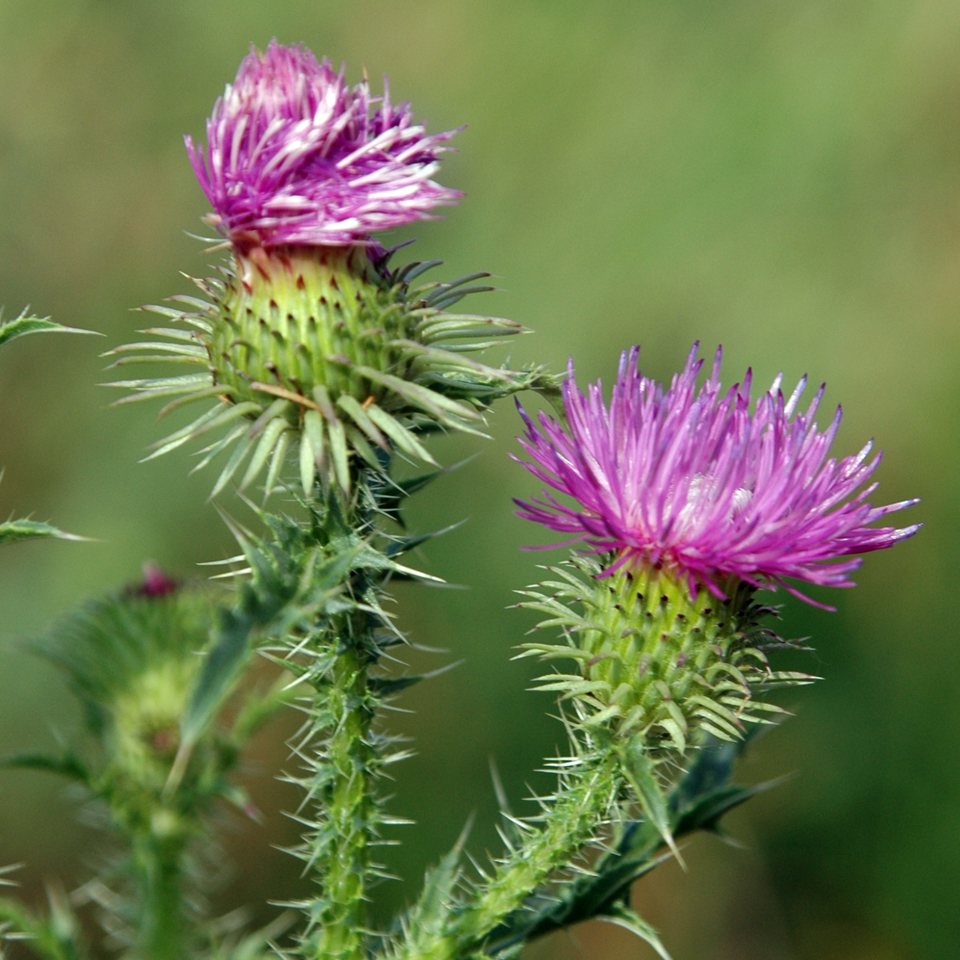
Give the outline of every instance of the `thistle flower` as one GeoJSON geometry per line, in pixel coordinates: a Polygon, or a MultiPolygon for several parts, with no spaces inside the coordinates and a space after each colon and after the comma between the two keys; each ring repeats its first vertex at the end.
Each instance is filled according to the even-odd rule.
{"type": "Polygon", "coordinates": [[[503,318],[444,312],[470,293],[493,289],[473,282],[489,275],[476,273],[448,283],[412,283],[439,260],[390,270],[389,255],[370,233],[425,217],[434,205],[454,202],[460,195],[431,181],[449,133],[430,135],[412,121],[408,105],[392,106],[386,92],[374,113],[366,81],[354,88],[302,46],[284,47],[273,41],[262,56],[252,51],[209,118],[207,148],[185,141],[197,176],[214,209],[212,220],[227,238],[232,262],[214,279],[196,281],[208,300],[174,297],[188,308],[146,307],[183,325],[142,331],[165,339],[117,347],[115,366],[134,362],[181,362],[204,368],[189,375],[120,381],[113,385],[134,391],[123,402],[162,397],[170,400],[163,413],[196,400],[217,398],[219,404],[155,445],[154,457],[219,428],[228,432],[205,449],[201,466],[233,447],[213,491],[217,494],[247,462],[239,487],[249,486],[268,464],[267,494],[278,478],[292,444],[296,446],[303,490],[309,496],[317,479],[349,491],[358,463],[381,470],[384,461],[375,448],[433,462],[418,436],[442,428],[478,432],[483,410],[492,400],[536,384],[539,373],[491,367],[465,357],[523,329],[503,318]]]}
{"type": "Polygon", "coordinates": [[[604,404],[599,381],[584,394],[577,388],[572,360],[563,394],[569,430],[542,414],[539,428],[522,412],[528,432],[520,441],[534,462],[522,464],[552,489],[572,497],[577,505],[566,506],[549,493],[531,503],[519,502],[520,515],[586,543],[596,552],[614,554],[611,570],[640,564],[669,567],[686,580],[694,593],[698,582],[721,598],[720,582],[732,576],[753,586],[778,584],[801,596],[784,578],[837,587],[853,586],[848,576],[863,561],[854,555],[887,548],[917,532],[919,524],[902,528],[870,526],[885,516],[918,502],[914,499],[875,508],[866,499],[877,485],[865,486],[879,464],[880,454],[869,459],[872,441],[857,454],[838,460],[827,457],[842,417],[839,406],[828,428],[820,432],[814,419],[824,391],[822,385],[805,413],[795,412],[807,382],[804,376],[788,400],[781,391],[781,375],[750,411],[751,370],[742,383],[721,394],[720,373],[721,352],[718,348],[710,377],[698,391],[695,380],[702,366],[696,344],[668,389],[641,375],[637,367],[639,347],[623,353],[609,409],[604,404]]]}
{"type": "Polygon", "coordinates": [[[579,672],[541,676],[542,688],[576,700],[587,723],[608,725],[621,737],[633,737],[644,755],[683,754],[697,730],[725,739],[740,737],[746,722],[760,722],[781,708],[756,700],[756,695],[774,687],[811,681],[804,673],[771,671],[765,651],[788,644],[761,622],[777,611],[754,600],[757,587],[781,585],[802,597],[786,577],[821,585],[850,586],[849,574],[862,562],[854,555],[885,548],[914,534],[920,527],[874,527],[872,523],[917,501],[874,507],[867,500],[879,456],[869,459],[871,444],[841,461],[828,455],[841,418],[839,409],[825,432],[813,420],[824,390],[821,386],[805,413],[796,412],[807,378],[785,399],[778,377],[750,411],[751,374],[723,393],[718,349],[710,376],[698,390],[696,380],[702,366],[696,344],[669,389],[639,374],[637,347],[623,354],[609,407],[597,382],[585,394],[577,388],[572,362],[562,391],[568,427],[542,413],[537,425],[520,409],[528,430],[520,441],[532,460],[519,462],[550,488],[540,499],[519,503],[519,515],[566,535],[579,547],[565,564],[548,568],[555,578],[523,592],[523,606],[549,614],[541,626],[561,626],[566,644],[526,643],[521,656],[576,660],[579,672]],[[562,503],[553,492],[573,497],[573,504],[562,503]]]}
{"type": "Polygon", "coordinates": [[[350,89],[342,71],[336,74],[325,57],[319,64],[313,54],[302,46],[282,46],[273,39],[262,56],[254,50],[243,60],[233,85],[228,85],[207,123],[207,151],[186,136],[187,150],[199,181],[215,212],[211,219],[233,243],[271,246],[295,244],[348,245],[373,243],[369,234],[427,217],[434,205],[455,203],[461,194],[432,182],[444,144],[456,131],[427,135],[423,126],[413,122],[409,104],[391,105],[386,79],[383,98],[371,98],[367,80],[350,89]]]}

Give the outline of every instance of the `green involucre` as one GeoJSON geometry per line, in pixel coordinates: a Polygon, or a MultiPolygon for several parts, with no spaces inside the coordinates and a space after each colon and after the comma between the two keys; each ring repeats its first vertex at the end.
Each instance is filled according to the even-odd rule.
{"type": "Polygon", "coordinates": [[[520,593],[529,599],[518,605],[548,614],[536,629],[561,627],[566,644],[523,643],[521,657],[536,656],[543,660],[572,659],[577,663],[577,673],[553,673],[537,678],[540,690],[553,691],[578,704],[584,725],[608,728],[619,741],[640,739],[651,759],[682,756],[702,731],[725,741],[742,738],[745,724],[769,722],[764,715],[784,713],[780,707],[757,699],[757,695],[778,685],[810,682],[808,674],[771,670],[764,650],[785,643],[761,621],[776,611],[755,601],[755,588],[734,580],[723,585],[729,597],[721,600],[702,587],[693,598],[686,584],[666,569],[626,568],[604,578],[598,559],[576,554],[562,566],[546,568],[557,577],[520,593]]]}
{"type": "Polygon", "coordinates": [[[115,366],[138,362],[190,364],[202,370],[181,376],[121,381],[112,384],[134,391],[120,403],[159,397],[170,398],[163,414],[192,401],[217,398],[217,405],[155,445],[155,457],[220,428],[227,433],[204,450],[200,467],[232,448],[213,492],[217,493],[242,469],[240,488],[248,487],[267,468],[267,493],[277,481],[291,445],[296,446],[302,487],[309,496],[316,478],[349,491],[360,463],[380,470],[376,447],[433,463],[421,437],[440,428],[480,433],[483,411],[493,400],[527,388],[554,390],[553,381],[534,369],[514,371],[487,366],[465,356],[501,342],[499,338],[521,332],[521,325],[501,318],[444,312],[468,294],[493,288],[469,285],[487,274],[474,274],[449,283],[410,284],[438,262],[416,263],[392,272],[384,259],[372,260],[364,247],[300,247],[238,249],[219,279],[197,281],[209,301],[177,297],[194,310],[146,307],[185,326],[144,330],[167,340],[130,344],[111,350],[115,366]]]}

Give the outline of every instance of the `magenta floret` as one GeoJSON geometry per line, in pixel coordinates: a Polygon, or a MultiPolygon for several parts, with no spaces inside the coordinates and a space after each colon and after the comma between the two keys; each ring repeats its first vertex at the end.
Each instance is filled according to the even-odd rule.
{"type": "Polygon", "coordinates": [[[273,39],[262,56],[254,50],[243,60],[236,78],[215,105],[207,126],[207,148],[185,138],[190,159],[201,185],[215,212],[213,219],[220,230],[235,243],[269,246],[298,244],[338,246],[370,243],[370,233],[428,217],[433,206],[455,203],[461,195],[432,181],[443,145],[456,131],[427,135],[422,124],[414,124],[409,104],[391,105],[386,84],[383,97],[371,97],[366,80],[351,89],[325,58],[321,63],[303,45],[283,46],[273,39]]]}
{"type": "Polygon", "coordinates": [[[901,528],[869,526],[886,515],[916,503],[916,499],[874,508],[866,499],[877,485],[866,485],[880,460],[879,454],[868,460],[870,442],[857,455],[838,460],[827,456],[841,419],[840,407],[825,432],[813,420],[824,390],[822,385],[805,413],[794,413],[807,381],[805,376],[786,400],[778,378],[750,412],[751,374],[721,395],[719,348],[709,379],[697,390],[696,379],[703,363],[694,344],[681,374],[674,376],[669,388],[642,376],[637,368],[639,347],[623,353],[609,408],[605,405],[599,381],[583,393],[577,388],[572,360],[563,393],[568,429],[541,412],[538,426],[520,409],[528,431],[520,440],[533,462],[518,461],[552,489],[575,500],[573,506],[561,502],[548,491],[530,503],[517,501],[522,516],[614,556],[609,571],[637,562],[672,567],[696,590],[698,582],[720,596],[719,582],[732,575],[757,586],[779,584],[802,597],[784,578],[837,587],[853,586],[849,574],[863,562],[854,555],[886,548],[916,533],[920,525],[901,528]]]}

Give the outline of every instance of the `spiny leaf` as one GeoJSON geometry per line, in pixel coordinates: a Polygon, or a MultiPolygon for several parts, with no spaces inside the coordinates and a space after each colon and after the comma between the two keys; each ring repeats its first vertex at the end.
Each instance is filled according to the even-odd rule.
{"type": "Polygon", "coordinates": [[[4,323],[0,319],[0,346],[18,337],[29,334],[43,332],[63,332],[98,335],[102,335],[95,331],[69,327],[56,323],[47,318],[39,318],[32,316],[27,316],[25,309],[18,317],[11,321],[4,323]]]}
{"type": "MultiPolygon", "coordinates": [[[[253,585],[247,584],[236,607],[221,612],[215,640],[205,661],[181,723],[182,742],[191,746],[229,695],[252,652],[253,633],[258,628],[266,625],[281,613],[284,606],[295,599],[300,583],[295,577],[285,581],[276,576],[264,551],[250,541],[237,525],[228,520],[229,525],[240,542],[255,573],[253,585]]],[[[312,570],[311,583],[313,590],[332,595],[358,554],[356,548],[346,550],[312,570]]]]}
{"type": "Polygon", "coordinates": [[[373,677],[368,680],[369,690],[379,697],[388,697],[398,693],[424,680],[433,679],[459,666],[464,661],[460,660],[423,674],[406,675],[393,678],[387,677],[373,677]]]}
{"type": "MultiPolygon", "coordinates": [[[[646,819],[620,825],[610,842],[610,848],[595,861],[591,876],[583,876],[534,897],[492,934],[486,948],[489,955],[505,960],[516,947],[564,927],[591,919],[609,917],[627,903],[632,883],[671,857],[662,852],[662,837],[654,824],[646,819]]],[[[729,783],[736,759],[744,750],[745,742],[733,744],[709,739],[701,748],[690,768],[671,792],[668,804],[673,835],[677,838],[701,829],[718,832],[717,822],[723,814],[780,781],[749,787],[738,787],[729,783]]],[[[755,736],[751,730],[745,741],[755,736]]]]}
{"type": "Polygon", "coordinates": [[[639,916],[634,910],[622,904],[614,904],[608,913],[599,915],[596,919],[618,925],[630,931],[652,946],[659,956],[665,960],[672,960],[660,940],[656,930],[639,916]]]}
{"type": "Polygon", "coordinates": [[[49,524],[25,519],[8,521],[0,525],[0,544],[12,543],[25,540],[41,538],[53,538],[76,541],[87,541],[87,538],[64,532],[49,524]]]}
{"type": "Polygon", "coordinates": [[[453,895],[459,875],[459,867],[465,845],[473,824],[472,815],[464,827],[455,845],[441,860],[437,867],[427,873],[423,890],[414,914],[410,919],[414,935],[422,931],[427,933],[440,930],[453,905],[453,895]]]}
{"type": "Polygon", "coordinates": [[[682,865],[683,861],[677,848],[672,834],[667,800],[655,775],[655,764],[645,750],[645,737],[641,734],[635,734],[618,750],[625,775],[630,783],[645,814],[682,865]]]}
{"type": "Polygon", "coordinates": [[[719,834],[719,820],[726,813],[755,796],[783,783],[790,778],[789,774],[778,778],[748,787],[732,785],[716,790],[700,798],[693,804],[682,812],[676,821],[675,828],[677,835],[702,830],[719,834]]]}
{"type": "Polygon", "coordinates": [[[54,894],[50,896],[52,908],[57,909],[57,916],[47,919],[38,917],[20,904],[5,898],[0,899],[0,938],[12,940],[29,940],[30,950],[48,960],[78,960],[80,953],[74,937],[76,926],[72,913],[64,914],[64,898],[54,894]]]}

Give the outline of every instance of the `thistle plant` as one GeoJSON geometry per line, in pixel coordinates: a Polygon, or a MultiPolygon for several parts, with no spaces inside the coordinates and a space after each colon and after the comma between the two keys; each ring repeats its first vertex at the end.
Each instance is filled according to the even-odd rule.
{"type": "Polygon", "coordinates": [[[397,267],[375,236],[460,198],[433,180],[451,132],[428,135],[409,107],[355,86],[304,48],[273,43],[247,57],[208,120],[206,144],[186,143],[226,260],[198,285],[203,294],[145,308],[174,323],[142,331],[155,339],[112,348],[111,365],[186,363],[191,372],[114,382],[130,393],[118,402],[161,399],[163,415],[195,401],[211,404],[200,416],[154,444],[150,459],[206,437],[198,468],[223,458],[212,496],[264,479],[262,507],[243,496],[246,523],[221,509],[241,551],[227,562],[227,590],[147,570],[143,582],[91,602],[53,628],[35,648],[63,671],[84,709],[86,739],[55,754],[21,754],[6,764],[48,770],[77,781],[110,826],[116,853],[101,873],[68,898],[54,893],[48,917],[0,900],[0,932],[52,960],[92,956],[73,911],[81,902],[97,903],[110,946],[137,960],[179,960],[192,956],[253,960],[272,951],[306,960],[508,960],[536,937],[589,918],[621,923],[668,956],[655,931],[629,905],[631,882],[680,852],[678,840],[698,830],[717,831],[723,814],[767,787],[732,784],[734,764],[755,730],[785,715],[769,694],[816,678],[776,666],[776,650],[800,646],[777,635],[768,592],[780,587],[820,607],[797,586],[848,587],[862,554],[892,546],[918,530],[875,525],[914,500],[875,508],[868,500],[879,456],[829,457],[840,411],[823,432],[814,421],[823,388],[803,414],[797,411],[806,380],[786,399],[777,381],[753,402],[750,379],[722,391],[719,354],[703,384],[696,346],[667,389],[639,374],[637,348],[623,355],[610,403],[597,383],[581,393],[571,364],[565,378],[476,358],[524,328],[509,319],[452,311],[466,295],[487,291],[482,271],[447,282],[422,282],[436,260],[397,267]],[[490,404],[525,390],[563,402],[558,416],[524,417],[523,465],[548,486],[542,498],[519,503],[520,515],[558,532],[573,551],[517,604],[546,616],[517,654],[565,666],[537,678],[540,689],[557,695],[570,751],[549,762],[558,782],[530,816],[516,816],[502,799],[504,851],[491,864],[465,868],[467,833],[427,875],[417,899],[382,930],[372,924],[370,902],[387,871],[376,857],[392,818],[379,786],[387,768],[407,754],[383,718],[388,702],[422,677],[397,674],[389,665],[406,640],[388,605],[392,582],[436,580],[408,565],[406,554],[430,536],[406,531],[403,505],[442,471],[411,475],[410,462],[431,462],[430,437],[445,430],[481,434],[490,404]],[[302,715],[285,777],[301,789],[301,840],[289,851],[304,864],[305,892],[270,929],[243,934],[205,916],[202,853],[215,834],[212,815],[221,800],[253,813],[234,776],[252,732],[289,705],[302,715]],[[276,677],[261,690],[252,667],[266,660],[276,677]],[[267,509],[276,491],[286,505],[267,509]]]}

